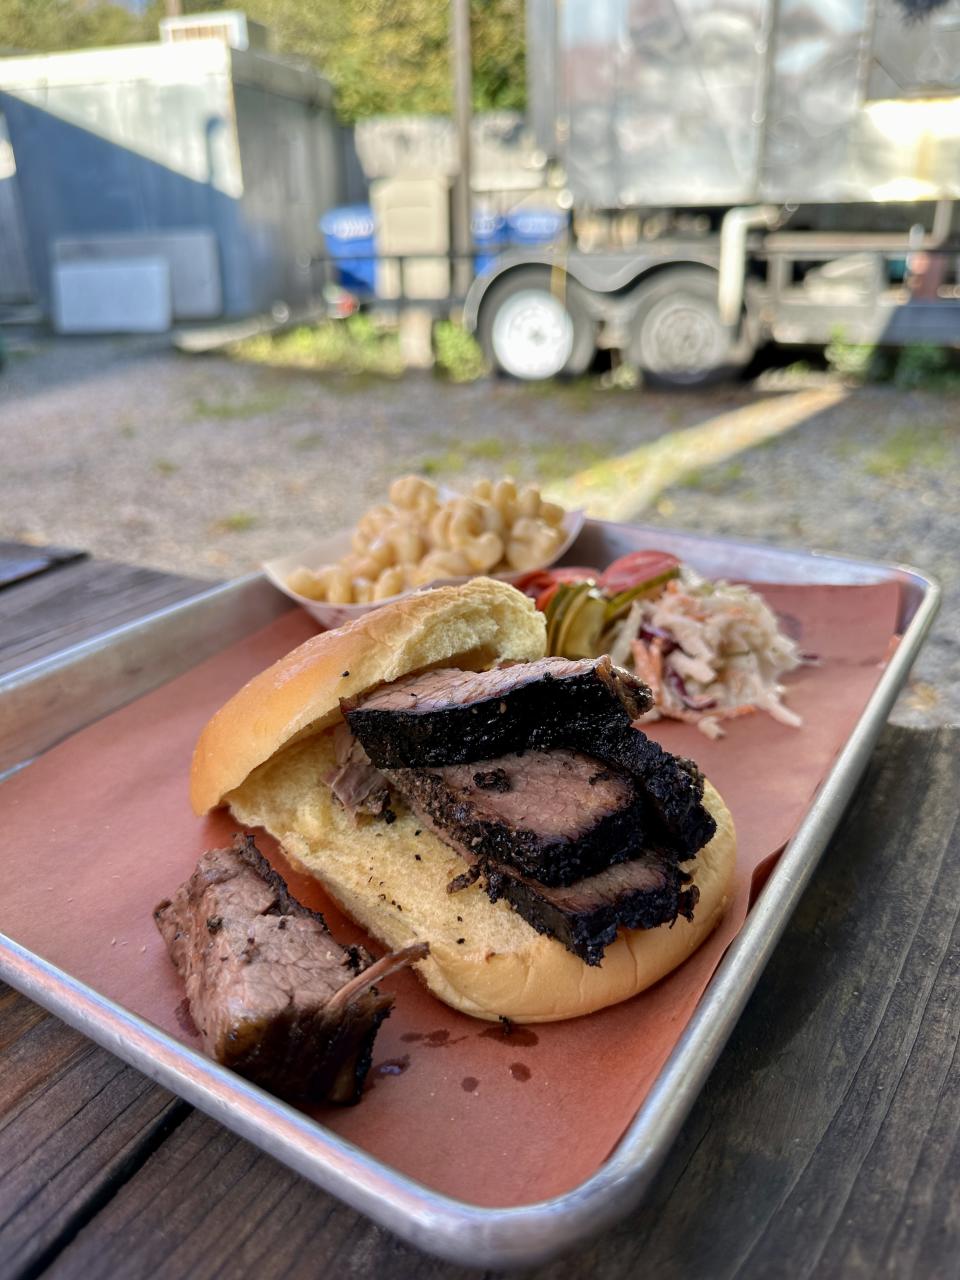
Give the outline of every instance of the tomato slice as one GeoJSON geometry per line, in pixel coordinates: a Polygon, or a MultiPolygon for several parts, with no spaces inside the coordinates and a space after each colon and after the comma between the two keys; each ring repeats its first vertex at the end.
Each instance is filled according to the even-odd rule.
{"type": "Polygon", "coordinates": [[[626,554],[613,562],[600,574],[596,584],[608,595],[612,596],[650,581],[675,575],[680,563],[676,557],[669,553],[656,550],[644,550],[626,554]]]}
{"type": "Polygon", "coordinates": [[[550,587],[554,586],[557,580],[549,570],[535,570],[518,576],[513,581],[514,586],[532,599],[536,600],[540,594],[550,587]]]}
{"type": "Polygon", "coordinates": [[[544,612],[551,601],[559,590],[561,584],[558,582],[553,582],[535,598],[536,607],[539,611],[544,612]]]}
{"type": "Polygon", "coordinates": [[[572,583],[584,581],[595,581],[599,575],[597,570],[584,567],[565,567],[563,568],[534,570],[513,579],[513,585],[536,602],[538,608],[543,608],[541,598],[546,596],[547,603],[551,599],[557,585],[561,583],[572,583]]]}

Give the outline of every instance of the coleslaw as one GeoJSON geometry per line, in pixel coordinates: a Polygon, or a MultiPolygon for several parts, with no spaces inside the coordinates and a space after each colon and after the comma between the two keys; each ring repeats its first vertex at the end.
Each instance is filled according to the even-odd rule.
{"type": "Polygon", "coordinates": [[[643,718],[648,721],[664,716],[693,723],[710,738],[722,737],[721,721],[762,710],[784,724],[800,727],[801,717],[784,705],[781,678],[804,661],[795,642],[781,631],[775,614],[758,593],[746,586],[707,580],[685,565],[680,567],[679,575],[669,581],[658,595],[635,599],[623,621],[615,624],[607,638],[612,661],[632,669],[653,691],[656,707],[643,718]]]}
{"type": "Polygon", "coordinates": [[[763,710],[785,725],[800,727],[802,718],[784,704],[782,677],[807,661],[795,642],[783,632],[775,614],[759,593],[744,585],[707,579],[666,552],[644,551],[622,557],[602,572],[582,568],[541,571],[516,584],[529,593],[546,616],[549,653],[575,658],[609,653],[613,662],[631,670],[652,689],[655,707],[643,717],[643,723],[665,717],[695,724],[708,738],[723,736],[722,721],[763,710]]]}

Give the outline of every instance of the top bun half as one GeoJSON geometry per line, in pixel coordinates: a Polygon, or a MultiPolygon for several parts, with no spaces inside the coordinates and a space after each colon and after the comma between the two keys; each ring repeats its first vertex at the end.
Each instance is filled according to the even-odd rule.
{"type": "Polygon", "coordinates": [[[312,637],[251,680],[215,714],[203,730],[195,749],[191,773],[191,804],[198,815],[218,806],[226,794],[240,786],[253,771],[290,742],[324,730],[341,719],[340,701],[417,671],[447,665],[480,671],[504,660],[533,661],[546,655],[546,621],[530,599],[504,582],[480,577],[460,587],[446,587],[417,593],[365,614],[347,626],[312,637]]]}

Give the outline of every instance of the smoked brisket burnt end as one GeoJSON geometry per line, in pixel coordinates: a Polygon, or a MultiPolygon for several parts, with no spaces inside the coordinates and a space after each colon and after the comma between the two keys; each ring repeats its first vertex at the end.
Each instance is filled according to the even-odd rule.
{"type": "Polygon", "coordinates": [[[207,1054],[274,1093],[296,1102],[357,1102],[369,1066],[376,1031],[392,1006],[392,997],[378,993],[372,984],[384,971],[384,961],[373,964],[360,948],[342,949],[329,934],[322,917],[297,902],[248,837],[238,836],[232,848],[206,851],[188,881],[155,909],[154,917],[176,967],[185,981],[191,1016],[201,1035],[207,1054]]]}
{"type": "Polygon", "coordinates": [[[551,751],[530,751],[485,762],[433,768],[386,770],[387,781],[447,840],[471,857],[503,864],[548,886],[568,885],[655,845],[659,830],[656,822],[651,830],[649,802],[627,774],[609,768],[581,753],[559,749],[551,751]]]}
{"type": "Polygon", "coordinates": [[[625,671],[612,665],[608,657],[575,661],[554,657],[477,672],[446,668],[407,677],[369,693],[340,703],[348,723],[377,769],[459,764],[488,759],[533,747],[576,745],[573,739],[589,735],[612,718],[629,724],[653,705],[649,689],[625,671]]]}
{"type": "Polygon", "coordinates": [[[567,887],[551,889],[493,864],[483,864],[483,882],[492,902],[503,896],[520,915],[540,933],[554,938],[589,965],[600,965],[606,947],[615,941],[619,928],[644,929],[671,924],[681,915],[690,920],[699,897],[697,886],[689,884],[690,877],[675,864],[651,854],[617,865],[567,887]]]}

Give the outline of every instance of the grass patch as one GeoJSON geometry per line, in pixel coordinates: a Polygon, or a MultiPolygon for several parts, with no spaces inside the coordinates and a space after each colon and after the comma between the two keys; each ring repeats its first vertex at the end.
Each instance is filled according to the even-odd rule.
{"type": "Polygon", "coordinates": [[[488,368],[480,346],[473,337],[460,326],[450,321],[441,321],[434,326],[433,337],[436,366],[437,370],[451,382],[462,383],[476,381],[487,374],[488,368]]]}
{"type": "Polygon", "coordinates": [[[893,382],[900,390],[955,390],[960,388],[960,371],[957,367],[955,354],[946,349],[927,342],[904,347],[899,354],[893,376],[893,382]]]}
{"type": "Polygon", "coordinates": [[[231,358],[272,367],[300,369],[317,372],[350,374],[369,373],[394,378],[405,372],[397,333],[380,330],[368,316],[356,315],[340,321],[325,321],[312,326],[301,326],[283,333],[259,335],[233,344],[227,349],[231,358]]]}
{"type": "Polygon", "coordinates": [[[703,469],[696,469],[688,472],[677,481],[676,487],[714,494],[719,494],[743,478],[744,472],[743,464],[739,462],[731,462],[726,465],[703,469]]]}
{"type": "Polygon", "coordinates": [[[861,382],[886,380],[889,375],[888,361],[874,344],[859,344],[846,341],[838,329],[824,350],[824,355],[829,368],[840,376],[861,382]]]}
{"type": "Polygon", "coordinates": [[[498,437],[489,437],[471,443],[469,447],[471,456],[478,459],[491,460],[497,461],[502,459],[506,452],[505,443],[498,437]]]}
{"type": "Polygon", "coordinates": [[[609,456],[609,451],[591,441],[578,441],[550,444],[534,445],[531,450],[535,465],[536,473],[545,483],[560,480],[577,472],[597,464],[609,456]]]}
{"type": "Polygon", "coordinates": [[[320,432],[310,432],[296,439],[292,442],[295,449],[305,451],[312,449],[321,445],[325,442],[326,438],[324,434],[320,432]]]}
{"type": "Polygon", "coordinates": [[[449,450],[441,454],[428,456],[422,459],[419,465],[420,472],[426,476],[431,478],[462,470],[466,460],[464,453],[457,450],[449,450]]]}
{"type": "Polygon", "coordinates": [[[499,474],[511,474],[523,482],[528,477],[542,484],[557,481],[606,459],[610,452],[592,442],[570,442],[537,444],[511,448],[497,436],[471,441],[461,441],[456,447],[440,451],[422,458],[417,466],[420,472],[432,478],[455,475],[474,462],[497,462],[499,474]]]}
{"type": "Polygon", "coordinates": [[[443,450],[435,455],[429,455],[421,460],[419,467],[420,471],[429,477],[460,471],[471,461],[489,461],[502,462],[507,456],[507,447],[499,437],[487,437],[472,441],[463,441],[455,448],[443,450]]]}
{"type": "Polygon", "coordinates": [[[545,399],[558,398],[576,410],[585,412],[596,405],[596,397],[600,388],[596,380],[586,376],[574,379],[562,379],[522,382],[518,384],[527,395],[545,399]]]}
{"type": "Polygon", "coordinates": [[[219,520],[212,526],[213,532],[220,533],[245,532],[255,527],[257,520],[256,516],[251,513],[243,511],[239,511],[228,514],[219,520]]]}
{"type": "Polygon", "coordinates": [[[956,352],[932,343],[909,344],[897,350],[883,349],[871,344],[848,343],[837,330],[824,352],[827,363],[832,370],[848,380],[861,383],[891,383],[900,390],[909,391],[919,390],[949,392],[960,391],[960,366],[956,352]]]}
{"type": "Polygon", "coordinates": [[[261,392],[243,399],[227,398],[220,400],[212,400],[201,397],[195,400],[192,407],[193,420],[212,420],[223,421],[248,419],[279,410],[289,401],[290,389],[278,388],[274,390],[261,392]]]}
{"type": "Polygon", "coordinates": [[[159,475],[168,476],[172,475],[179,470],[179,465],[166,458],[160,458],[154,459],[153,468],[159,475]]]}
{"type": "Polygon", "coordinates": [[[949,457],[944,428],[904,428],[894,433],[881,448],[868,456],[864,464],[866,474],[885,479],[894,478],[914,469],[935,469],[943,466],[949,457]]]}

